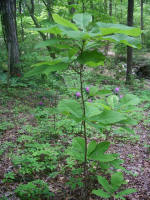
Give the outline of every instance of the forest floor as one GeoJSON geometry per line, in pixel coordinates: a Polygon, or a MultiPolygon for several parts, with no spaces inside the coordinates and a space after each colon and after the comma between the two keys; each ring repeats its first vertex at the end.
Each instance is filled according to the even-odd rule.
{"type": "MultiPolygon", "coordinates": [[[[40,99],[38,95],[39,95],[41,91],[34,91],[30,89],[12,89],[12,91],[7,93],[4,88],[0,90],[0,158],[0,199],[2,200],[6,199],[13,200],[17,200],[14,190],[20,183],[26,183],[23,177],[18,177],[14,180],[9,179],[3,182],[5,173],[12,172],[17,173],[19,168],[15,168],[12,163],[12,156],[14,156],[21,147],[17,139],[23,134],[28,134],[30,125],[31,130],[39,127],[37,119],[33,113],[33,109],[38,108],[40,99]],[[28,126],[28,130],[24,128],[28,126]]],[[[125,199],[130,200],[150,200],[150,131],[150,105],[146,107],[144,100],[142,106],[141,104],[142,112],[136,116],[140,118],[138,125],[133,128],[135,128],[136,136],[130,137],[124,137],[120,136],[110,137],[110,141],[112,142],[111,151],[119,153],[124,160],[123,166],[131,172],[124,177],[129,181],[128,187],[132,187],[137,189],[137,192],[131,195],[130,195],[125,199]]],[[[36,173],[34,179],[40,178],[47,182],[51,191],[55,193],[55,197],[51,198],[54,200],[81,200],[81,194],[78,189],[73,192],[69,192],[70,190],[68,186],[67,187],[65,183],[68,178],[68,174],[59,174],[54,178],[50,178],[44,174],[44,175],[36,173]]],[[[61,143],[67,145],[70,143],[68,141],[64,141],[63,136],[57,137],[59,138],[46,141],[54,146],[61,143]],[[56,144],[54,143],[57,140],[56,144]]],[[[90,200],[98,200],[99,198],[91,196],[90,200]]],[[[48,100],[45,100],[45,107],[49,106],[48,100]]],[[[148,81],[146,85],[150,92],[150,86],[148,81]]],[[[63,161],[59,161],[62,166],[65,162],[63,161]]]]}

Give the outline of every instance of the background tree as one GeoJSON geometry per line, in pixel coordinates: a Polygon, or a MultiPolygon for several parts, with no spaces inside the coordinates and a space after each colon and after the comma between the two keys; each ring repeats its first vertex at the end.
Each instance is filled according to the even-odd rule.
{"type": "MultiPolygon", "coordinates": [[[[131,81],[132,67],[132,63],[133,51],[132,47],[127,46],[127,69],[126,78],[126,82],[128,85],[131,81]]],[[[133,20],[134,4],[134,0],[128,0],[128,9],[127,24],[129,26],[133,26],[133,20]]]]}
{"type": "Polygon", "coordinates": [[[19,49],[17,35],[16,15],[16,1],[14,0],[6,0],[4,1],[0,1],[0,6],[1,18],[3,33],[5,42],[8,52],[11,55],[8,55],[9,61],[8,59],[9,67],[9,71],[11,76],[15,75],[19,70],[17,66],[19,62],[19,49]]]}

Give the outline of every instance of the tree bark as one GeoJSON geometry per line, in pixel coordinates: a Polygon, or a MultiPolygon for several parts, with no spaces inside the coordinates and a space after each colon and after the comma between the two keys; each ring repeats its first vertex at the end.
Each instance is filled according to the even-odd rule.
{"type": "Polygon", "coordinates": [[[112,16],[112,0],[109,0],[109,15],[112,16]]]}
{"type": "Polygon", "coordinates": [[[143,17],[143,5],[144,1],[142,0],[141,1],[141,30],[144,30],[144,26],[143,17]]]}
{"type": "MultiPolygon", "coordinates": [[[[127,67],[126,80],[126,84],[130,84],[131,82],[132,66],[133,49],[133,48],[128,46],[127,47],[127,67]]],[[[129,26],[133,26],[133,20],[134,4],[134,0],[128,0],[128,9],[127,24],[129,26]]]]}
{"type": "Polygon", "coordinates": [[[9,49],[8,46],[10,47],[10,54],[8,57],[8,59],[11,59],[7,62],[10,64],[10,76],[16,75],[16,72],[17,74],[19,70],[17,66],[19,62],[19,49],[17,35],[16,17],[16,0],[6,0],[4,1],[0,1],[0,6],[1,18],[2,26],[4,37],[5,42],[6,44],[7,50],[9,49]]]}
{"type": "MultiPolygon", "coordinates": [[[[143,8],[144,0],[141,0],[141,18],[140,23],[141,21],[140,26],[141,24],[141,30],[144,30],[144,26],[143,13],[143,8]]],[[[142,32],[141,36],[142,44],[144,44],[144,34],[142,32]]]]}

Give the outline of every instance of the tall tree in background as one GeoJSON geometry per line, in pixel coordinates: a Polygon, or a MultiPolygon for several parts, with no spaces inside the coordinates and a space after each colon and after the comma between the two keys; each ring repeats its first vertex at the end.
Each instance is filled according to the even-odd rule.
{"type": "Polygon", "coordinates": [[[109,15],[112,16],[112,0],[109,0],[109,15]]]}
{"type": "MultiPolygon", "coordinates": [[[[131,80],[132,68],[132,63],[133,51],[132,47],[127,46],[127,67],[126,80],[126,84],[130,84],[131,80]]],[[[133,26],[133,20],[134,4],[134,0],[128,0],[128,9],[127,24],[129,26],[133,26]]]]}
{"type": "MultiPolygon", "coordinates": [[[[141,18],[140,22],[141,30],[144,30],[144,26],[143,13],[143,8],[144,0],[141,0],[140,4],[141,2],[141,18]]],[[[143,32],[141,35],[142,43],[144,43],[144,37],[143,32]]]]}
{"type": "Polygon", "coordinates": [[[1,0],[0,3],[0,9],[2,26],[3,30],[4,38],[8,52],[8,56],[9,70],[11,76],[15,75],[19,70],[18,70],[17,66],[19,62],[19,51],[17,35],[16,17],[16,0],[1,0]]]}

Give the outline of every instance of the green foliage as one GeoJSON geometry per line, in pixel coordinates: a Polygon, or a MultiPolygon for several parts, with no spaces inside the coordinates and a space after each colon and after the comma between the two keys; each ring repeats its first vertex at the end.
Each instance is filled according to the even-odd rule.
{"type": "Polygon", "coordinates": [[[57,160],[58,154],[48,143],[44,144],[36,143],[37,142],[32,143],[28,143],[29,138],[31,141],[31,137],[30,137],[23,138],[19,138],[18,141],[22,143],[23,140],[25,142],[24,145],[26,148],[27,153],[19,155],[13,155],[12,162],[13,164],[17,169],[19,166],[18,173],[25,176],[28,175],[30,175],[32,177],[31,175],[33,175],[38,172],[42,172],[42,171],[46,170],[50,172],[56,169],[57,165],[57,160]]]}
{"type": "Polygon", "coordinates": [[[35,200],[50,199],[51,196],[53,196],[53,192],[52,194],[49,190],[48,184],[43,181],[38,179],[38,180],[33,181],[26,184],[21,184],[16,188],[15,192],[18,197],[22,200],[27,200],[31,199],[35,200]]]}
{"type": "Polygon", "coordinates": [[[98,181],[104,189],[103,191],[103,189],[93,190],[92,193],[100,197],[102,197],[106,199],[112,197],[116,198],[117,199],[121,199],[125,200],[124,196],[131,194],[135,192],[136,192],[136,190],[132,188],[126,189],[120,192],[119,191],[116,195],[116,192],[120,189],[121,185],[126,183],[123,176],[121,172],[118,172],[111,175],[111,179],[110,183],[111,182],[110,184],[105,177],[99,176],[98,177],[98,181]]]}
{"type": "Polygon", "coordinates": [[[15,173],[13,172],[9,172],[4,174],[4,179],[1,181],[4,183],[9,183],[14,182],[15,178],[15,173]]]}
{"type": "MultiPolygon", "coordinates": [[[[89,24],[92,20],[92,16],[87,13],[82,13],[80,14],[75,14],[73,18],[75,24],[63,18],[56,14],[53,14],[53,18],[56,24],[57,25],[51,25],[50,28],[44,28],[36,29],[37,31],[41,31],[63,36],[66,42],[65,45],[67,45],[65,49],[67,50],[65,54],[61,59],[59,64],[53,66],[53,63],[58,63],[57,58],[53,61],[38,64],[38,67],[34,67],[31,71],[26,74],[27,77],[43,73],[48,74],[53,71],[67,69],[67,64],[70,65],[75,61],[81,64],[91,67],[94,67],[105,64],[104,63],[105,58],[104,55],[96,50],[92,49],[93,45],[89,47],[89,43],[93,42],[96,44],[103,41],[103,40],[107,40],[116,41],[120,43],[124,43],[131,46],[135,48],[140,46],[137,40],[133,38],[128,36],[128,35],[132,36],[136,36],[140,35],[139,29],[125,26],[125,25],[101,23],[99,22],[95,24],[89,32],[88,27],[89,24]],[[67,58],[69,58],[64,65],[62,61],[67,58]],[[77,55],[81,49],[83,50],[82,54],[77,55]],[[68,38],[73,40],[73,42],[68,41],[68,38]],[[84,49],[86,45],[88,49],[86,50],[84,49]],[[56,31],[52,31],[54,27],[56,31]],[[76,27],[79,26],[80,30],[76,27]]],[[[45,43],[46,46],[49,43],[45,43]]]]}

